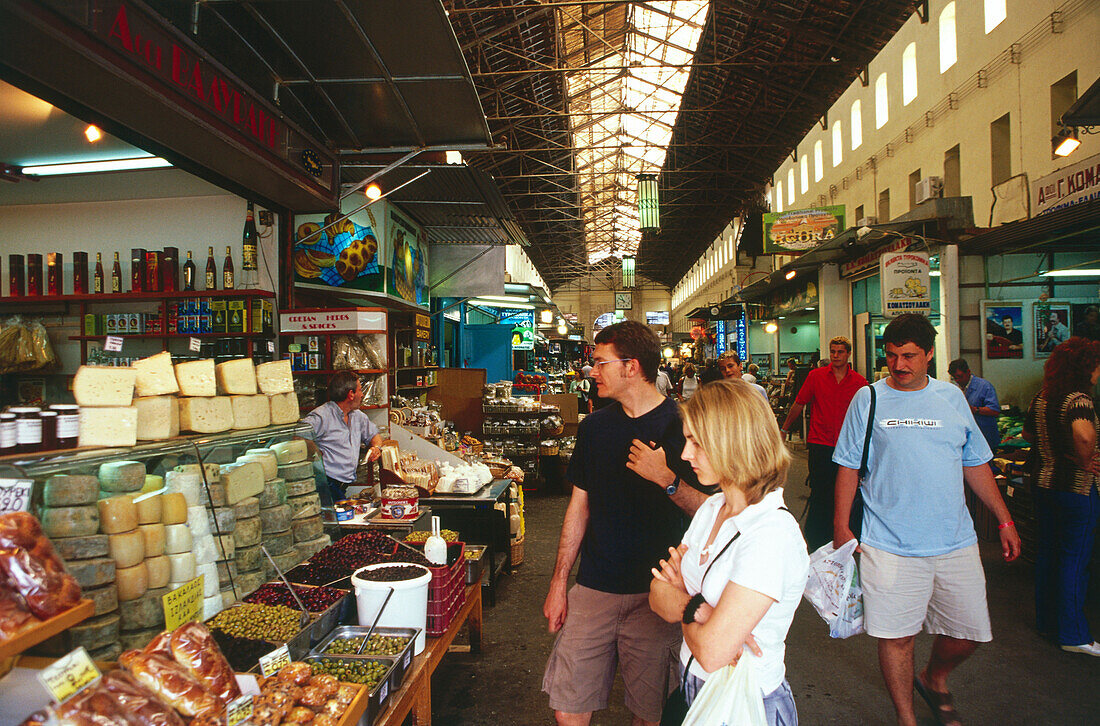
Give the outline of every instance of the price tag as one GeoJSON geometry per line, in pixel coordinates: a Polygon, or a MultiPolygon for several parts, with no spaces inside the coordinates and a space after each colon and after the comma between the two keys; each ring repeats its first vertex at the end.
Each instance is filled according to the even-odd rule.
{"type": "Polygon", "coordinates": [[[1006,487],[1006,492],[1007,496],[1012,497],[1014,497],[1014,487],[1010,485],[1006,487]]]}
{"type": "Polygon", "coordinates": [[[253,696],[249,695],[244,695],[228,703],[226,711],[226,720],[227,726],[236,726],[250,719],[253,713],[253,696]]]}
{"type": "Polygon", "coordinates": [[[384,703],[388,695],[389,684],[388,680],[384,683],[383,683],[379,691],[379,702],[384,703]]]}
{"type": "Polygon", "coordinates": [[[268,352],[274,353],[275,351],[275,345],[274,341],[267,341],[267,348],[268,352]]]}
{"type": "Polygon", "coordinates": [[[38,678],[47,691],[60,705],[100,678],[100,673],[84,647],[79,647],[40,671],[38,678]]]}
{"type": "Polygon", "coordinates": [[[165,618],[166,630],[173,630],[188,622],[201,620],[203,609],[203,574],[162,596],[165,618]]]}
{"type": "Polygon", "coordinates": [[[33,484],[33,480],[27,479],[16,479],[0,478],[0,513],[17,512],[27,511],[33,484]]]}
{"type": "Polygon", "coordinates": [[[275,650],[260,658],[259,663],[261,671],[261,675],[265,678],[269,677],[275,674],[284,667],[291,663],[291,659],[288,647],[284,644],[275,650]]]}
{"type": "Polygon", "coordinates": [[[200,352],[201,348],[201,340],[195,337],[190,337],[189,342],[189,350],[193,352],[200,352]]]}
{"type": "Polygon", "coordinates": [[[106,336],[106,337],[104,348],[105,351],[118,352],[122,350],[123,342],[123,336],[106,336]]]}

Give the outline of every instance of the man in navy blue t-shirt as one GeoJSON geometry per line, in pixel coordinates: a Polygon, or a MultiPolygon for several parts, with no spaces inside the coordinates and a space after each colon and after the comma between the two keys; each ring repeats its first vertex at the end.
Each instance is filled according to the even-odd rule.
{"type": "Polygon", "coordinates": [[[618,662],[626,687],[626,704],[638,722],[658,724],[669,687],[670,664],[681,637],[680,625],[666,623],[648,607],[650,569],[681,541],[691,516],[706,498],[689,464],[680,459],[685,441],[677,405],[654,386],[661,352],[657,336],[644,324],[628,321],[604,328],[595,338],[592,375],[600,396],[613,403],[584,418],[566,476],[574,487],[563,525],[557,559],[544,609],[551,633],[561,630],[547,665],[543,685],[559,724],[587,724],[593,711],[605,709],[618,662]],[[574,588],[568,589],[568,577],[579,554],[580,563],[574,588]]]}

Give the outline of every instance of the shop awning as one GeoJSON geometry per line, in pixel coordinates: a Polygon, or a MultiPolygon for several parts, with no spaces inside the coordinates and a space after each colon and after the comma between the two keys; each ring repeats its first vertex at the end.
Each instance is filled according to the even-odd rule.
{"type": "Polygon", "coordinates": [[[1092,200],[1046,213],[1030,219],[1006,224],[980,233],[960,244],[960,254],[981,255],[1021,252],[1060,252],[1098,250],[1097,236],[1100,231],[1100,198],[1092,200]]]}

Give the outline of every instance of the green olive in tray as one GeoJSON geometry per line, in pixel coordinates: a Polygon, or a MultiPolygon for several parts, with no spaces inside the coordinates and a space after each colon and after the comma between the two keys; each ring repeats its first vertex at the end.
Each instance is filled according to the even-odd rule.
{"type": "MultiPolygon", "coordinates": [[[[407,638],[386,636],[375,634],[369,638],[366,646],[363,650],[362,655],[386,655],[390,656],[397,655],[403,650],[409,641],[407,638]]],[[[324,652],[329,655],[339,655],[356,654],[363,641],[363,636],[358,637],[334,639],[326,648],[324,652]]]]}

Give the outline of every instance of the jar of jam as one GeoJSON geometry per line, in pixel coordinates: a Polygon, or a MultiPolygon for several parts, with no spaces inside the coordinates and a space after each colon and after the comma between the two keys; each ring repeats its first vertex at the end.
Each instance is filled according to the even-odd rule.
{"type": "Polygon", "coordinates": [[[57,412],[56,429],[56,447],[60,449],[69,449],[77,447],[79,435],[79,406],[75,404],[54,404],[49,406],[49,410],[57,412]]]}
{"type": "Polygon", "coordinates": [[[39,412],[42,439],[41,446],[41,451],[51,451],[57,448],[57,432],[58,412],[51,410],[43,410],[39,412]]]}
{"type": "Polygon", "coordinates": [[[8,412],[4,413],[0,413],[0,456],[15,453],[16,451],[16,414],[8,412]]]}
{"type": "Polygon", "coordinates": [[[40,451],[42,447],[42,421],[40,417],[41,409],[37,407],[13,407],[8,411],[16,415],[16,453],[32,453],[40,451]]]}

